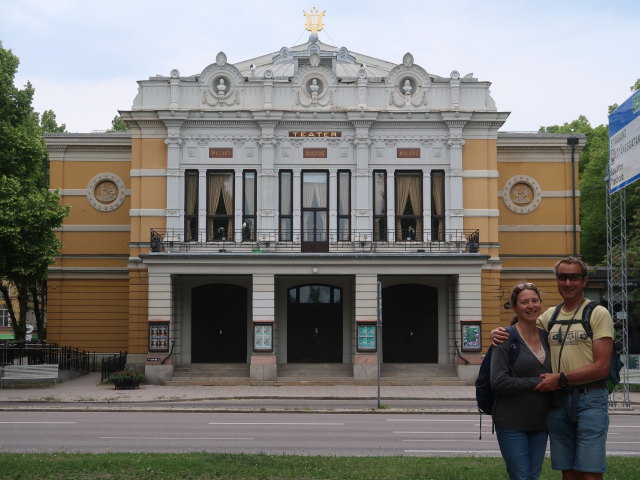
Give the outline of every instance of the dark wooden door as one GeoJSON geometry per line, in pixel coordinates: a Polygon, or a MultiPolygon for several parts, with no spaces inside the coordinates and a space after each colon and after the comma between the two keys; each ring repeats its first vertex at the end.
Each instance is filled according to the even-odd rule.
{"type": "MultiPolygon", "coordinates": [[[[292,363],[342,363],[342,346],[343,342],[342,321],[342,304],[341,299],[337,299],[335,295],[326,303],[321,301],[301,302],[299,297],[292,300],[290,294],[290,301],[288,305],[287,332],[287,362],[292,363]]],[[[318,288],[340,291],[339,289],[324,286],[318,288]]]]}
{"type": "Polygon", "coordinates": [[[437,363],[438,329],[438,316],[437,289],[422,285],[406,284],[383,288],[382,301],[383,363],[437,363]]]}
{"type": "Polygon", "coordinates": [[[225,284],[211,284],[193,288],[192,293],[192,331],[191,335],[192,351],[192,363],[247,363],[247,290],[243,287],[225,284]]]}

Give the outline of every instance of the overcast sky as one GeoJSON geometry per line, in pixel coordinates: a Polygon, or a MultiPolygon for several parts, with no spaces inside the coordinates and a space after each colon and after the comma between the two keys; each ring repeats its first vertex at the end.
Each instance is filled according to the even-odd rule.
{"type": "Polygon", "coordinates": [[[640,76],[640,60],[636,52],[640,34],[640,1],[510,0],[324,0],[320,1],[283,0],[237,1],[193,0],[0,0],[0,41],[21,60],[15,83],[20,88],[29,80],[35,88],[34,108],[38,113],[51,108],[72,133],[108,129],[118,109],[129,110],[137,91],[137,81],[176,69],[184,76],[197,74],[214,61],[218,51],[224,51],[231,64],[306,42],[303,11],[315,5],[326,13],[320,39],[326,43],[399,64],[405,52],[412,52],[415,62],[433,75],[448,76],[453,69],[491,83],[491,91],[499,111],[512,112],[502,131],[537,131],[538,127],[569,122],[584,114],[594,126],[607,122],[607,106],[622,102],[631,95],[629,88],[640,76]]]}

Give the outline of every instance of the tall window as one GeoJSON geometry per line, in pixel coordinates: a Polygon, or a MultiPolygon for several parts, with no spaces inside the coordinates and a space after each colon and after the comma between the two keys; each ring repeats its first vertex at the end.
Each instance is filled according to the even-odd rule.
{"type": "Polygon", "coordinates": [[[386,216],[387,212],[386,189],[386,171],[373,171],[373,226],[374,230],[373,233],[374,241],[387,241],[387,221],[386,216]]]}
{"type": "Polygon", "coordinates": [[[396,210],[395,225],[395,237],[397,241],[401,241],[422,240],[423,223],[422,214],[423,205],[422,198],[422,176],[421,172],[396,172],[395,177],[395,191],[396,195],[395,206],[396,210]]]}
{"type": "Polygon", "coordinates": [[[351,222],[350,211],[350,195],[351,175],[350,171],[338,171],[337,176],[338,189],[337,190],[337,211],[338,233],[338,240],[343,241],[350,241],[350,226],[351,222]]]}
{"type": "Polygon", "coordinates": [[[292,196],[293,192],[292,183],[292,172],[287,170],[279,171],[279,233],[280,241],[292,241],[293,231],[293,219],[292,196]]]}
{"type": "Polygon", "coordinates": [[[243,171],[243,210],[242,233],[242,241],[254,241],[256,237],[256,171],[243,171]]]}
{"type": "Polygon", "coordinates": [[[8,309],[4,307],[0,307],[0,327],[9,327],[10,325],[10,316],[9,311],[8,309]]]}
{"type": "Polygon", "coordinates": [[[207,171],[207,241],[233,239],[234,224],[233,219],[234,192],[233,177],[233,172],[207,171]]]}
{"type": "Polygon", "coordinates": [[[302,211],[303,241],[312,242],[326,242],[328,238],[328,176],[327,172],[315,171],[302,172],[302,211]]]}
{"type": "Polygon", "coordinates": [[[184,222],[184,237],[185,241],[198,241],[198,170],[187,170],[185,173],[185,203],[184,222]]]}
{"type": "Polygon", "coordinates": [[[435,170],[431,172],[431,237],[432,241],[444,241],[445,237],[445,180],[444,171],[440,170],[435,170]]]}

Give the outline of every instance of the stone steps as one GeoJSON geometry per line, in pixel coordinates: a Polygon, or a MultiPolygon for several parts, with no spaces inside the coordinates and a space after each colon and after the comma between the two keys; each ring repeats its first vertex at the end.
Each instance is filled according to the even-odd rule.
{"type": "MultiPolygon", "coordinates": [[[[165,382],[166,385],[183,386],[191,385],[214,386],[252,385],[278,386],[347,385],[377,385],[377,379],[362,381],[353,380],[353,366],[349,364],[315,363],[300,364],[290,363],[278,365],[278,377],[272,381],[250,381],[249,364],[198,364],[176,365],[172,379],[165,382]]],[[[466,381],[462,380],[457,377],[455,365],[425,364],[382,364],[381,369],[380,385],[392,386],[435,385],[445,386],[467,385],[466,381]]]]}

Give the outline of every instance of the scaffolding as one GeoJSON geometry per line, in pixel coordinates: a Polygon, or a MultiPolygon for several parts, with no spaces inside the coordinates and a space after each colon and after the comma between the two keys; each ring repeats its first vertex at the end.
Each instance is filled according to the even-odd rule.
{"type": "MultiPolygon", "coordinates": [[[[614,323],[615,333],[614,348],[625,364],[620,372],[621,380],[620,385],[609,395],[609,402],[611,406],[621,406],[630,409],[628,358],[628,295],[627,262],[626,213],[626,189],[623,188],[613,193],[608,187],[606,197],[607,231],[607,288],[608,308],[614,323]]],[[[610,188],[610,179],[607,175],[606,182],[610,188]]]]}

